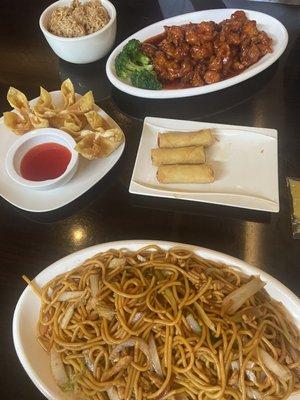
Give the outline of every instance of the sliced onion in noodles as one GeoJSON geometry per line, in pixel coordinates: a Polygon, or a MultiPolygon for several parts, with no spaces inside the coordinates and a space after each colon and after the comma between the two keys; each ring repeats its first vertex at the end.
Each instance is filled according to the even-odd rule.
{"type": "Polygon", "coordinates": [[[151,359],[150,354],[149,348],[146,342],[142,339],[135,337],[129,339],[122,343],[116,346],[111,353],[109,357],[110,361],[117,361],[119,358],[119,353],[123,351],[125,349],[129,347],[134,347],[136,344],[140,350],[144,353],[149,363],[151,359]]]}
{"type": "Polygon", "coordinates": [[[89,371],[94,372],[94,364],[90,357],[89,356],[89,350],[83,350],[84,360],[85,364],[89,371]]]}
{"type": "Polygon", "coordinates": [[[239,371],[240,366],[239,365],[239,361],[235,360],[236,361],[232,361],[231,364],[231,369],[234,371],[239,371]]]}
{"type": "Polygon", "coordinates": [[[67,301],[72,300],[78,298],[83,295],[84,291],[65,291],[58,297],[58,301],[67,301]]]}
{"type": "Polygon", "coordinates": [[[52,374],[54,378],[55,381],[60,388],[66,391],[69,385],[69,379],[66,372],[65,368],[60,355],[55,349],[53,346],[50,351],[50,363],[52,374]]]}
{"type": "Polygon", "coordinates": [[[192,330],[195,334],[200,335],[201,333],[202,328],[198,322],[195,319],[192,314],[188,314],[186,318],[186,320],[188,324],[192,330]]]}
{"type": "Polygon", "coordinates": [[[251,387],[246,387],[246,392],[247,396],[249,399],[260,400],[262,399],[262,397],[258,390],[255,389],[251,387]]]}
{"type": "Polygon", "coordinates": [[[99,276],[98,274],[94,274],[90,276],[90,281],[91,291],[92,297],[96,297],[99,291],[99,276]]]}
{"type": "Polygon", "coordinates": [[[246,368],[245,373],[249,381],[251,381],[256,384],[257,384],[257,379],[255,373],[254,374],[253,369],[255,365],[256,364],[252,361],[248,361],[246,365],[246,368]]]}
{"type": "MultiPolygon", "coordinates": [[[[240,364],[238,360],[235,360],[231,362],[231,369],[237,371],[239,371],[240,368],[240,364]]],[[[249,370],[253,369],[253,368],[255,365],[256,364],[252,361],[248,361],[246,364],[246,368],[249,370]]]]}
{"type": "Polygon", "coordinates": [[[150,360],[151,366],[156,373],[157,373],[159,377],[163,377],[163,374],[161,366],[160,361],[157,350],[156,344],[152,334],[150,334],[149,338],[149,342],[150,360]]]}
{"type": "Polygon", "coordinates": [[[98,302],[95,308],[95,310],[99,315],[100,317],[108,319],[110,321],[114,318],[115,314],[114,308],[111,306],[106,304],[106,303],[99,301],[101,302],[98,302]]]}
{"type": "Polygon", "coordinates": [[[120,400],[120,398],[118,394],[116,389],[113,387],[110,388],[106,390],[108,391],[106,391],[110,400],[120,400]]]}
{"type": "Polygon", "coordinates": [[[101,317],[106,319],[110,321],[114,318],[115,314],[115,311],[113,306],[112,305],[100,300],[96,297],[90,297],[86,304],[86,309],[89,311],[93,310],[95,312],[101,317]]]}
{"type": "Polygon", "coordinates": [[[112,269],[114,268],[121,267],[125,266],[126,261],[125,258],[113,258],[109,263],[108,268],[112,269]]]}
{"type": "Polygon", "coordinates": [[[63,317],[60,322],[60,325],[62,329],[65,329],[67,326],[73,315],[75,306],[75,303],[72,303],[67,309],[63,317]]]}
{"type": "Polygon", "coordinates": [[[261,281],[259,277],[256,277],[243,285],[226,296],[223,300],[222,305],[222,309],[223,313],[230,314],[234,313],[252,296],[265,286],[265,282],[261,281]]]}
{"type": "Polygon", "coordinates": [[[246,377],[247,375],[248,380],[252,381],[253,383],[257,383],[256,376],[254,372],[252,370],[246,369],[245,371],[246,377]]]}
{"type": "Polygon", "coordinates": [[[284,381],[286,381],[291,378],[292,378],[292,375],[289,369],[283,366],[276,360],[264,350],[260,347],[258,350],[261,357],[262,361],[267,368],[269,370],[274,374],[280,379],[284,381]]]}
{"type": "MultiPolygon", "coordinates": [[[[246,365],[246,368],[245,373],[248,379],[254,383],[257,383],[256,375],[255,374],[252,370],[255,364],[251,361],[248,361],[246,365]]],[[[233,375],[235,372],[239,372],[240,368],[240,364],[238,360],[235,360],[231,362],[231,368],[233,372],[233,375]]]]}
{"type": "Polygon", "coordinates": [[[137,312],[131,320],[132,323],[138,322],[142,317],[143,315],[143,313],[139,312],[137,312]]]}

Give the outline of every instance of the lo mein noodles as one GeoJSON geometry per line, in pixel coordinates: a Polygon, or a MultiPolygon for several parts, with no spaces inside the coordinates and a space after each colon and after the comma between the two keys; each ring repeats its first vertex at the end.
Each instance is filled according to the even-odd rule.
{"type": "Polygon", "coordinates": [[[226,265],[204,259],[187,249],[175,248],[166,251],[152,244],[135,252],[124,250],[110,250],[96,255],[78,267],[53,279],[41,289],[24,277],[41,299],[41,307],[38,324],[38,341],[49,354],[53,377],[61,389],[73,391],[76,398],[99,400],[159,400],[276,399],[286,399],[300,388],[300,344],[299,333],[281,304],[271,299],[263,288],[264,284],[258,277],[247,277],[226,265]]]}

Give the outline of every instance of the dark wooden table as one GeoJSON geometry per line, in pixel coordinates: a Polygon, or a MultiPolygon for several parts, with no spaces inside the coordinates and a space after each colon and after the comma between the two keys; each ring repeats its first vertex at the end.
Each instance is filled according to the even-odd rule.
{"type": "Polygon", "coordinates": [[[88,246],[103,242],[124,239],[160,239],[195,244],[224,252],[244,260],[270,273],[299,295],[300,291],[299,275],[300,242],[292,238],[286,176],[300,176],[300,124],[299,83],[300,43],[299,30],[300,8],[275,4],[241,1],[203,1],[198,0],[182,1],[166,0],[154,1],[124,0],[114,1],[118,15],[118,28],[117,43],[141,28],[169,16],[206,8],[241,7],[265,12],[277,18],[287,27],[290,37],[288,46],[284,54],[276,64],[256,77],[229,89],[189,99],[150,101],[128,96],[118,91],[111,86],[105,75],[105,59],[89,65],[73,65],[58,59],[48,46],[38,27],[38,18],[42,11],[51,1],[28,0],[24,3],[17,0],[2,0],[0,11],[0,112],[7,110],[6,94],[8,87],[12,85],[22,90],[31,98],[38,96],[40,84],[51,90],[56,90],[66,77],[71,77],[79,94],[92,89],[98,104],[120,124],[126,134],[127,146],[119,162],[107,176],[79,199],[57,211],[43,214],[28,213],[16,208],[0,198],[0,311],[0,399],[41,399],[41,395],[23,371],[14,350],[11,331],[13,313],[16,302],[24,287],[21,276],[24,272],[31,278],[54,261],[68,254],[88,246]],[[143,119],[146,115],[272,128],[278,129],[280,208],[278,215],[219,206],[132,195],[128,192],[129,184],[142,127],[143,119]]]}

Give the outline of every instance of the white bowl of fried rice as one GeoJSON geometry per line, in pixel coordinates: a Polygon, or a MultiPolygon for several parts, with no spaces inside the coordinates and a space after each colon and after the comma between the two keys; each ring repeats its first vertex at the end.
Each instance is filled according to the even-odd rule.
{"type": "Polygon", "coordinates": [[[54,52],[62,59],[71,63],[82,64],[90,63],[98,60],[102,58],[107,54],[114,44],[116,33],[116,11],[114,6],[109,0],[59,0],[45,9],[40,18],[39,23],[41,29],[47,41],[54,52]]]}

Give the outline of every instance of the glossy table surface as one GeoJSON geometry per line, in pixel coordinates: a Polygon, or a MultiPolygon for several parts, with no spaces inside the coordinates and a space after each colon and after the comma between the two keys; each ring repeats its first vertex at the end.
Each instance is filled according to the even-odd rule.
{"type": "Polygon", "coordinates": [[[117,44],[136,31],[152,23],[174,15],[209,8],[246,8],[268,13],[281,21],[289,31],[289,43],[285,52],[278,62],[260,75],[226,90],[188,99],[160,100],[149,101],[132,97],[118,91],[111,86],[105,75],[105,59],[89,65],[73,65],[58,59],[48,46],[38,26],[38,18],[44,8],[52,2],[46,0],[42,2],[27,0],[26,4],[15,0],[2,0],[0,12],[0,112],[9,109],[6,99],[7,88],[12,85],[23,91],[31,98],[38,96],[40,84],[49,90],[57,90],[62,80],[70,76],[79,94],[92,89],[97,103],[118,122],[126,134],[127,144],[123,155],[118,163],[103,180],[74,202],[56,211],[43,214],[28,213],[16,208],[0,198],[0,311],[0,374],[1,378],[0,399],[42,399],[41,395],[23,371],[14,350],[11,331],[12,318],[15,305],[24,287],[21,277],[25,272],[30,278],[59,258],[85,247],[103,242],[125,239],[159,239],[194,244],[220,251],[242,259],[270,273],[298,295],[300,294],[300,275],[299,270],[300,242],[292,238],[289,199],[286,184],[286,176],[300,176],[300,142],[299,129],[300,121],[299,86],[300,40],[299,31],[300,7],[265,2],[178,0],[161,0],[157,1],[125,0],[114,1],[118,15],[117,44]],[[279,214],[270,214],[220,206],[132,195],[128,189],[143,122],[144,116],[157,116],[229,124],[273,128],[278,129],[280,209],[279,214]]]}

